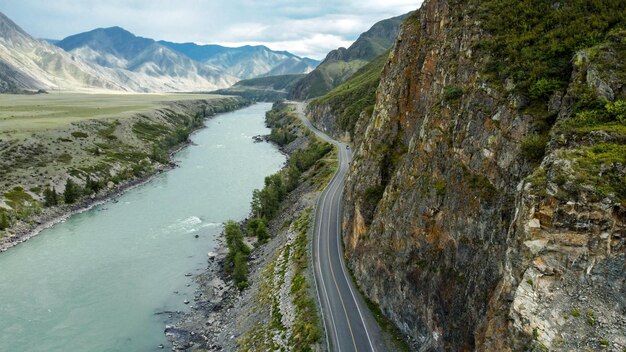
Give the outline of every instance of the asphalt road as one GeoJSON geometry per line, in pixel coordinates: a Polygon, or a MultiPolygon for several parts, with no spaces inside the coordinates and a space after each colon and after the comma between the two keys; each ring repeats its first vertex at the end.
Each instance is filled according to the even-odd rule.
{"type": "Polygon", "coordinates": [[[344,182],[352,156],[351,151],[346,144],[338,142],[316,129],[304,115],[304,103],[294,102],[299,116],[307,127],[314,132],[321,138],[337,146],[339,151],[339,168],[330,183],[323,192],[318,200],[315,220],[313,250],[313,261],[316,287],[327,339],[328,350],[341,352],[356,351],[388,351],[381,329],[358,291],[355,287],[345,265],[341,240],[342,199],[344,187],[344,182]]]}

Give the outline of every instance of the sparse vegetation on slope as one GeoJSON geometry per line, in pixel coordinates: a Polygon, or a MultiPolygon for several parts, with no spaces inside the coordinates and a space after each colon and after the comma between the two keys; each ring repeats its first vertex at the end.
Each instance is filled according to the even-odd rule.
{"type": "Polygon", "coordinates": [[[549,2],[538,0],[520,2],[512,1],[490,0],[477,2],[476,10],[483,22],[483,26],[493,36],[482,41],[481,45],[491,53],[492,57],[489,64],[489,70],[499,80],[512,79],[518,89],[536,99],[547,99],[554,91],[565,89],[572,71],[571,59],[578,50],[592,47],[605,41],[607,33],[614,28],[626,26],[626,4],[622,0],[592,1],[580,0],[560,2],[549,2]]]}

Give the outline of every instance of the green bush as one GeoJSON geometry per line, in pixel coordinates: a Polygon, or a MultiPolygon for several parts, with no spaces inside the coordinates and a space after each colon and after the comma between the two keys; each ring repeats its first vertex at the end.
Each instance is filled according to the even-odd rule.
{"type": "Polygon", "coordinates": [[[87,138],[88,136],[88,134],[83,132],[77,131],[73,132],[72,131],[71,135],[76,138],[87,138]]]}
{"type": "Polygon", "coordinates": [[[463,94],[463,90],[461,88],[454,86],[446,86],[444,89],[444,100],[449,102],[452,101],[459,99],[463,94]]]}
{"type": "Polygon", "coordinates": [[[295,140],[298,137],[287,129],[282,127],[280,128],[272,128],[270,133],[269,140],[281,146],[283,146],[288,144],[295,140]]]}
{"type": "Polygon", "coordinates": [[[554,91],[558,89],[562,86],[562,82],[555,79],[548,79],[542,78],[531,85],[529,92],[531,97],[535,99],[544,99],[550,97],[554,91]]]}
{"type": "Polygon", "coordinates": [[[252,218],[247,223],[247,228],[248,234],[257,237],[258,241],[262,243],[266,242],[269,238],[269,232],[267,228],[265,219],[261,218],[252,218]]]}
{"type": "Polygon", "coordinates": [[[436,181],[435,180],[434,187],[437,197],[444,198],[446,194],[446,183],[444,180],[440,179],[436,181]]]}
{"type": "Polygon", "coordinates": [[[92,180],[90,176],[88,175],[86,179],[85,190],[86,193],[89,194],[96,193],[101,190],[104,186],[104,182],[96,181],[92,180]]]}
{"type": "Polygon", "coordinates": [[[226,223],[224,232],[227,246],[229,253],[233,253],[233,260],[235,254],[240,252],[245,254],[249,254],[250,250],[243,240],[243,234],[239,226],[239,224],[231,220],[226,223]]]}
{"type": "Polygon", "coordinates": [[[547,136],[535,134],[531,134],[524,138],[521,146],[522,154],[527,161],[536,162],[540,162],[543,158],[547,144],[550,138],[547,136]]]}
{"type": "Polygon", "coordinates": [[[605,108],[611,116],[621,123],[626,125],[626,100],[617,100],[617,101],[606,104],[605,108]]]}
{"type": "Polygon", "coordinates": [[[243,252],[239,252],[235,254],[234,259],[233,279],[238,288],[241,290],[245,289],[248,285],[247,279],[248,271],[248,266],[246,256],[243,252]]]}

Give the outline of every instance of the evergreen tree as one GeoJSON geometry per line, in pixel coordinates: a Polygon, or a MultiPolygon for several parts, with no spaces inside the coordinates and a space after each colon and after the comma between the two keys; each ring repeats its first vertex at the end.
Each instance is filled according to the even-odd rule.
{"type": "Polygon", "coordinates": [[[79,198],[81,191],[78,185],[75,183],[69,178],[68,178],[65,185],[64,198],[65,203],[67,204],[71,204],[73,203],[79,198]]]}
{"type": "Polygon", "coordinates": [[[254,218],[249,220],[247,224],[247,228],[249,235],[257,237],[258,241],[262,243],[266,241],[269,237],[269,232],[267,228],[265,219],[261,218],[254,218]]]}
{"type": "Polygon", "coordinates": [[[248,267],[245,254],[239,251],[234,257],[234,262],[233,279],[238,288],[242,290],[248,286],[247,279],[248,271],[248,267]]]}
{"type": "Polygon", "coordinates": [[[266,225],[265,221],[262,219],[260,219],[258,225],[256,229],[255,234],[259,242],[263,243],[267,241],[269,238],[269,232],[266,225]]]}
{"type": "Polygon", "coordinates": [[[6,214],[6,212],[2,212],[0,218],[0,230],[2,230],[6,229],[10,226],[8,217],[6,214]]]}
{"type": "Polygon", "coordinates": [[[96,193],[102,188],[100,182],[95,181],[91,179],[90,175],[87,175],[86,179],[85,190],[86,194],[96,193]]]}
{"type": "Polygon", "coordinates": [[[287,192],[290,192],[295,189],[298,185],[301,174],[301,172],[294,164],[290,164],[287,170],[287,177],[286,186],[287,192]]]}
{"type": "Polygon", "coordinates": [[[252,201],[251,202],[251,206],[252,214],[257,218],[261,217],[262,211],[263,211],[262,206],[261,196],[261,192],[258,188],[253,191],[252,201]]]}
{"type": "Polygon", "coordinates": [[[51,188],[49,187],[44,190],[44,205],[47,207],[58,205],[58,195],[53,187],[51,188]]]}
{"type": "Polygon", "coordinates": [[[247,255],[249,254],[250,250],[243,240],[243,234],[238,224],[231,220],[226,223],[224,232],[229,252],[225,259],[225,270],[232,274],[234,280],[239,289],[244,289],[247,285],[247,276],[248,272],[247,261],[247,255]]]}
{"type": "Polygon", "coordinates": [[[230,253],[242,252],[247,255],[250,250],[244,242],[242,232],[238,224],[231,220],[226,223],[225,229],[225,236],[228,249],[230,253]]]}

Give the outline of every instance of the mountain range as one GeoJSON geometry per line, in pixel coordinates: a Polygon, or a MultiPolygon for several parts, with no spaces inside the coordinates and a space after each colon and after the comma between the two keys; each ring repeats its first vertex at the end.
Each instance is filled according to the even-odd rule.
{"type": "Polygon", "coordinates": [[[217,45],[180,44],[139,37],[120,27],[102,28],[70,36],[62,40],[36,40],[7,17],[0,12],[0,92],[44,89],[79,90],[104,90],[146,92],[213,90],[228,87],[242,79],[279,74],[298,74],[310,72],[319,62],[306,58],[301,58],[285,51],[273,51],[263,46],[249,46],[230,48],[217,45]]]}

